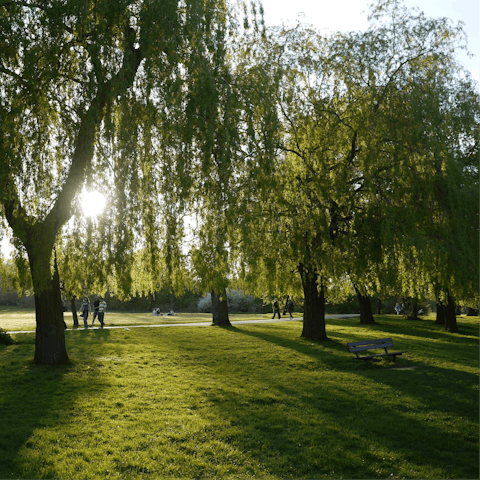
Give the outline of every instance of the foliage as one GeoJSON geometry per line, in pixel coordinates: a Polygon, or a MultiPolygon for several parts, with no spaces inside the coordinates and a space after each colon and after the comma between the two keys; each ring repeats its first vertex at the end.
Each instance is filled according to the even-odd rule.
{"type": "Polygon", "coordinates": [[[327,38],[306,25],[271,30],[267,40],[259,46],[282,75],[276,99],[281,129],[275,166],[267,194],[259,200],[253,199],[246,211],[257,210],[250,223],[254,246],[244,240],[245,249],[239,254],[249,265],[244,277],[256,280],[258,287],[276,291],[288,290],[294,270],[305,263],[318,273],[318,280],[327,290],[327,299],[345,297],[352,291],[347,285],[351,280],[362,293],[436,298],[439,289],[448,289],[460,298],[472,297],[478,289],[478,221],[478,202],[470,201],[478,196],[478,159],[480,112],[478,87],[455,59],[455,51],[465,46],[462,29],[445,18],[429,19],[416,10],[409,10],[399,1],[375,2],[370,7],[370,28],[365,32],[337,33],[327,38]]]}
{"type": "Polygon", "coordinates": [[[223,99],[220,89],[228,83],[225,47],[237,24],[224,1],[154,2],[127,0],[113,3],[109,0],[50,2],[33,0],[28,2],[7,2],[0,6],[0,45],[2,49],[0,118],[0,212],[7,220],[19,247],[18,257],[29,267],[37,302],[39,334],[51,347],[38,347],[36,362],[68,361],[62,330],[60,296],[53,275],[53,248],[56,244],[66,290],[73,295],[91,285],[95,291],[106,291],[108,285],[120,296],[127,298],[131,292],[133,267],[141,249],[153,284],[157,284],[163,259],[167,267],[166,285],[175,285],[172,268],[183,263],[179,242],[183,233],[182,216],[195,171],[208,172],[223,99]],[[107,194],[106,216],[96,224],[77,218],[68,223],[78,208],[79,198],[86,186],[107,194]]]}
{"type": "MultiPolygon", "coordinates": [[[[227,300],[229,312],[245,312],[256,313],[264,311],[262,305],[258,303],[253,296],[243,294],[240,292],[233,290],[229,290],[227,293],[227,300]]],[[[212,301],[210,293],[206,293],[203,297],[199,299],[197,304],[199,312],[208,313],[212,313],[212,301]]]]}
{"type": "Polygon", "coordinates": [[[4,329],[0,328],[0,345],[11,345],[15,343],[11,336],[7,333],[4,329]]]}

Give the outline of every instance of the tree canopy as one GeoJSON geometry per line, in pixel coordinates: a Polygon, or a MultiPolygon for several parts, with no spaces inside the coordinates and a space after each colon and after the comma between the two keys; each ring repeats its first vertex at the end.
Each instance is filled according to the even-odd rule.
{"type": "MultiPolygon", "coordinates": [[[[0,7],[2,61],[0,66],[1,112],[0,139],[0,205],[19,247],[28,258],[36,301],[37,325],[36,361],[42,363],[60,363],[68,360],[64,342],[60,295],[52,270],[52,252],[62,228],[71,218],[85,182],[109,193],[111,216],[98,233],[105,241],[98,256],[116,276],[119,285],[129,288],[131,267],[137,250],[143,246],[156,245],[159,232],[168,234],[163,238],[173,238],[183,206],[183,191],[190,187],[190,172],[197,166],[209,163],[220,99],[216,87],[225,62],[225,44],[235,27],[235,19],[224,2],[174,1],[161,2],[129,0],[114,2],[107,0],[31,1],[4,2],[0,7]]],[[[166,257],[176,255],[175,244],[165,240],[166,257]]],[[[152,267],[156,269],[155,248],[147,249],[152,267]]]]}

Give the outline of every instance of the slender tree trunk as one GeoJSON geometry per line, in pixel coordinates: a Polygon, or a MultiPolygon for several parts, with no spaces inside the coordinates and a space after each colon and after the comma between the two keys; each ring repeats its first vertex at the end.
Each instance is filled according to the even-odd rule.
{"type": "Polygon", "coordinates": [[[438,324],[444,325],[445,323],[445,310],[446,308],[444,304],[440,301],[439,300],[436,304],[436,319],[435,323],[438,324]]]}
{"type": "Polygon", "coordinates": [[[307,266],[300,264],[298,269],[300,274],[304,293],[304,305],[303,328],[301,336],[308,339],[320,341],[324,341],[328,340],[326,333],[325,316],[325,299],[323,282],[320,282],[320,290],[318,283],[319,275],[315,268],[311,266],[307,266]]]}
{"type": "Polygon", "coordinates": [[[213,325],[224,326],[232,326],[229,320],[228,309],[227,296],[226,289],[223,290],[218,296],[214,290],[211,291],[212,305],[213,325]]]}
{"type": "Polygon", "coordinates": [[[379,315],[381,314],[382,302],[380,298],[377,298],[377,312],[375,312],[379,315]]]}
{"type": "Polygon", "coordinates": [[[456,315],[455,302],[451,296],[449,291],[447,289],[447,304],[445,308],[445,330],[452,333],[458,333],[458,327],[456,319],[456,315]]]}
{"type": "Polygon", "coordinates": [[[359,305],[360,315],[360,324],[375,324],[373,313],[370,300],[368,295],[363,295],[354,283],[353,285],[357,295],[359,305]]]}

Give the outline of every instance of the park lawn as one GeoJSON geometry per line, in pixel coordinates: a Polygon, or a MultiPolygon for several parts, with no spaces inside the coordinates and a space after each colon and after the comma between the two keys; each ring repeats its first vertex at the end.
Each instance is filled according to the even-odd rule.
{"type": "MultiPolygon", "coordinates": [[[[169,324],[195,323],[212,322],[212,313],[177,313],[173,316],[161,315],[163,316],[154,316],[150,313],[134,313],[118,311],[107,311],[105,318],[106,326],[121,326],[144,325],[169,324]]],[[[15,306],[10,307],[0,306],[0,328],[9,331],[30,331],[35,330],[36,326],[34,309],[21,309],[15,306]]],[[[230,321],[241,320],[247,320],[266,319],[271,318],[272,314],[229,314],[230,321]]],[[[68,328],[73,328],[73,319],[70,311],[64,313],[64,318],[68,328]]],[[[87,320],[90,326],[93,317],[91,312],[87,320]]],[[[83,327],[83,317],[78,317],[80,327],[83,327]]],[[[302,313],[294,313],[294,316],[301,317],[302,313]]],[[[98,319],[95,319],[95,326],[99,326],[98,319]]]]}
{"type": "Polygon", "coordinates": [[[240,325],[226,328],[208,327],[66,331],[66,341],[72,365],[52,367],[33,365],[34,333],[15,334],[16,345],[0,347],[0,478],[121,479],[157,478],[254,479],[349,478],[468,479],[479,478],[478,399],[479,348],[478,341],[478,317],[459,318],[460,334],[449,334],[430,320],[410,321],[394,316],[376,316],[378,325],[361,326],[356,319],[327,320],[328,342],[322,343],[301,339],[301,322],[240,325]],[[399,350],[410,352],[397,360],[395,369],[391,358],[365,362],[355,360],[345,347],[348,341],[391,336],[399,350]]]}

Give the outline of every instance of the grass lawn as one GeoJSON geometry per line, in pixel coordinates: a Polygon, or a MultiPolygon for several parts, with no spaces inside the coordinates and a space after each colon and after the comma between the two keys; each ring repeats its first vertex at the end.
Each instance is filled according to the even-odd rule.
{"type": "Polygon", "coordinates": [[[460,334],[449,334],[430,320],[410,321],[394,316],[376,316],[377,326],[360,326],[357,319],[327,320],[328,343],[301,340],[301,322],[239,325],[227,328],[209,327],[65,331],[71,365],[54,367],[33,365],[34,333],[15,334],[16,345],[0,347],[0,479],[26,478],[97,479],[181,478],[200,479],[338,479],[342,478],[479,479],[479,419],[478,374],[479,370],[478,317],[459,317],[460,334]],[[392,367],[392,360],[358,361],[347,351],[346,342],[391,336],[399,350],[410,351],[392,367]]]}
{"type": "MultiPolygon", "coordinates": [[[[107,311],[105,315],[105,321],[107,326],[123,326],[140,325],[171,324],[191,323],[212,322],[212,314],[208,313],[179,313],[174,316],[154,316],[150,313],[129,313],[117,311],[107,311]]],[[[21,309],[15,306],[10,307],[0,306],[0,328],[9,331],[28,331],[35,330],[36,326],[34,309],[21,309]]],[[[266,314],[229,314],[230,321],[240,320],[271,319],[272,313],[266,314]]],[[[73,328],[73,320],[71,312],[65,312],[64,317],[68,328],[73,328]]],[[[90,326],[93,316],[91,312],[87,320],[90,326]]],[[[83,317],[78,317],[80,327],[83,327],[83,317]]],[[[297,317],[302,317],[301,312],[292,314],[297,317]]],[[[99,326],[98,319],[95,319],[95,326],[99,326]]]]}

